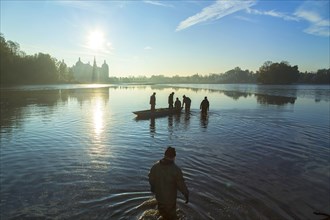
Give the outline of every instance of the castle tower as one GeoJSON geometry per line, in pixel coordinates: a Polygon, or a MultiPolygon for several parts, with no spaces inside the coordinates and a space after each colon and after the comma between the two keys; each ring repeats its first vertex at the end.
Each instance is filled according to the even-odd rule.
{"type": "Polygon", "coordinates": [[[98,78],[96,61],[95,57],[94,56],[94,60],[92,74],[92,83],[98,82],[99,81],[98,78]]]}
{"type": "Polygon", "coordinates": [[[106,81],[109,77],[109,67],[105,60],[104,61],[104,62],[101,68],[101,77],[103,81],[106,81]]]}

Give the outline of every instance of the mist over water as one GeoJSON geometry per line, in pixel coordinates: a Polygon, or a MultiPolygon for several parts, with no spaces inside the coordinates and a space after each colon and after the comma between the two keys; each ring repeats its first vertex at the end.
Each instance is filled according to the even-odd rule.
{"type": "Polygon", "coordinates": [[[176,163],[182,168],[190,194],[190,203],[186,205],[180,193],[177,204],[180,219],[318,219],[312,212],[319,211],[330,213],[329,195],[330,191],[330,149],[329,86],[269,86],[247,85],[154,85],[150,86],[122,85],[52,85],[48,86],[30,86],[1,89],[1,152],[0,156],[1,172],[1,219],[41,218],[76,219],[139,219],[143,212],[156,209],[156,204],[150,191],[147,176],[152,164],[162,158],[165,149],[169,144],[177,149],[176,163]],[[181,101],[184,94],[192,99],[191,113],[145,120],[137,120],[132,112],[149,108],[149,96],[156,91],[157,102],[156,107],[167,107],[167,97],[173,90],[181,101]],[[201,117],[199,106],[205,95],[211,103],[208,118],[201,117]]]}

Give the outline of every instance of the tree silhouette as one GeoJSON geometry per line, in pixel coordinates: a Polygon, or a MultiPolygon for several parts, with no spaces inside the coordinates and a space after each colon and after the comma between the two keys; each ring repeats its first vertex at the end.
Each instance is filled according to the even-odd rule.
{"type": "Polygon", "coordinates": [[[73,80],[73,74],[72,72],[63,61],[59,62],[48,54],[39,53],[34,55],[27,55],[22,51],[20,51],[20,46],[18,43],[8,40],[7,42],[2,33],[0,36],[0,71],[1,85],[20,84],[37,84],[50,83],[69,82],[73,80]]]}
{"type": "Polygon", "coordinates": [[[259,69],[257,73],[257,80],[259,83],[268,84],[291,84],[297,82],[299,78],[299,75],[298,66],[290,66],[288,62],[284,61],[280,63],[273,63],[270,61],[266,61],[259,69]]]}

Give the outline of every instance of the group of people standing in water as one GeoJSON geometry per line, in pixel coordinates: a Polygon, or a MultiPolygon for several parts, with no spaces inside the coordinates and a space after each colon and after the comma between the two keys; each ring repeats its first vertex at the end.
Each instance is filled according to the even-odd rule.
{"type": "MultiPolygon", "coordinates": [[[[168,108],[170,109],[181,110],[184,106],[185,108],[185,113],[190,112],[191,100],[190,98],[184,95],[183,94],[183,99],[182,104],[178,97],[176,97],[175,103],[174,101],[174,92],[173,92],[169,95],[168,100],[168,104],[169,104],[168,108]]],[[[203,101],[202,101],[200,105],[201,113],[205,115],[206,115],[209,109],[209,102],[206,96],[205,97],[203,101]]],[[[156,93],[154,92],[152,96],[150,98],[151,111],[155,111],[156,99],[156,93]]]]}
{"type": "Polygon", "coordinates": [[[174,103],[174,93],[173,91],[169,96],[168,99],[169,109],[173,109],[173,108],[177,110],[181,110],[185,105],[185,111],[188,112],[190,111],[191,100],[190,98],[185,96],[184,94],[183,97],[183,101],[181,106],[181,102],[178,97],[176,99],[174,103]],[[173,105],[174,104],[174,107],[173,105]]]}

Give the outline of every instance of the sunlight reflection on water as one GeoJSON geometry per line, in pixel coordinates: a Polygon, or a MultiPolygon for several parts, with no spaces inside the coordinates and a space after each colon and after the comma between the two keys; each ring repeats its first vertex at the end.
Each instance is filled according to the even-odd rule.
{"type": "Polygon", "coordinates": [[[99,136],[100,136],[103,131],[104,127],[104,116],[103,118],[104,112],[104,108],[102,108],[102,99],[99,97],[97,97],[92,100],[92,105],[93,109],[92,111],[93,117],[93,121],[95,137],[97,140],[99,136]]]}

